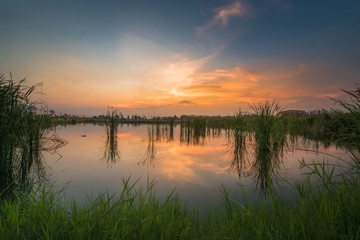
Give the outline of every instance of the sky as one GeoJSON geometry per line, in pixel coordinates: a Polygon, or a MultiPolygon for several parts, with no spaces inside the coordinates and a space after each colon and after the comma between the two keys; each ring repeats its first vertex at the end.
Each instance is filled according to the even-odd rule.
{"type": "MultiPolygon", "coordinates": [[[[108,106],[114,107],[124,114],[138,114],[148,116],[161,116],[186,114],[207,115],[232,115],[240,110],[249,111],[249,104],[275,100],[285,109],[307,110],[336,108],[333,98],[346,98],[340,89],[353,90],[360,81],[360,0],[337,1],[329,0],[308,1],[264,0],[184,0],[180,1],[162,0],[109,0],[105,1],[83,0],[0,0],[0,72],[9,77],[10,70],[14,80],[26,79],[26,85],[43,84],[39,92],[43,92],[41,99],[58,114],[65,113],[91,116],[106,113],[108,106]]],[[[34,99],[38,98],[42,94],[35,94],[34,99]]]]}

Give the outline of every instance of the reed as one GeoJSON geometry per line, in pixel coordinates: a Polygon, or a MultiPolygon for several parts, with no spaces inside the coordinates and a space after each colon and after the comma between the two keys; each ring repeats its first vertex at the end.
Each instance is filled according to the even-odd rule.
{"type": "Polygon", "coordinates": [[[281,108],[275,100],[271,102],[267,101],[265,103],[251,104],[250,107],[254,112],[256,116],[253,116],[252,127],[255,142],[254,151],[255,159],[252,164],[251,174],[255,179],[256,186],[255,184],[254,190],[264,194],[271,193],[273,185],[278,178],[278,173],[281,166],[284,146],[286,145],[286,138],[287,130],[284,121],[280,114],[281,108]]]}
{"type": "Polygon", "coordinates": [[[115,163],[120,159],[120,153],[118,147],[118,140],[117,135],[119,123],[119,116],[116,109],[109,107],[108,110],[107,114],[106,119],[107,120],[105,125],[106,127],[106,138],[104,150],[102,159],[106,161],[108,164],[110,166],[115,163]]]}
{"type": "Polygon", "coordinates": [[[254,111],[255,115],[253,122],[253,127],[255,138],[256,143],[259,150],[271,150],[276,149],[280,146],[285,142],[286,133],[286,129],[282,120],[282,116],[278,114],[282,109],[276,101],[271,102],[267,101],[264,103],[250,104],[250,108],[254,111]]]}
{"type": "Polygon", "coordinates": [[[344,100],[335,99],[335,101],[347,110],[349,114],[348,124],[340,124],[343,129],[340,139],[341,142],[344,142],[351,147],[357,149],[358,152],[360,152],[360,89],[358,85],[355,90],[351,91],[343,90],[343,91],[348,97],[348,99],[344,100]]]}
{"type": "Polygon", "coordinates": [[[44,179],[45,172],[41,157],[41,150],[51,150],[64,143],[59,139],[55,137],[47,137],[47,129],[50,125],[49,118],[45,115],[36,113],[36,107],[39,106],[36,102],[32,102],[30,97],[34,92],[37,86],[28,87],[24,85],[25,78],[18,82],[13,81],[10,73],[10,79],[6,79],[2,73],[0,76],[0,197],[7,195],[11,195],[20,189],[26,188],[36,181],[44,179]]]}

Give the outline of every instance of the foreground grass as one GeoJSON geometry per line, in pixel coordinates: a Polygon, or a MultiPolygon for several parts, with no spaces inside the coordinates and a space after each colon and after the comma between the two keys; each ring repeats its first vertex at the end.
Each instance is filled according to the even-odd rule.
{"type": "Polygon", "coordinates": [[[258,208],[250,203],[243,205],[229,201],[226,206],[227,212],[221,218],[217,215],[210,215],[209,220],[206,225],[208,229],[207,236],[211,236],[215,239],[360,239],[360,187],[343,186],[342,188],[334,192],[323,192],[318,195],[312,195],[302,198],[298,201],[290,204],[282,202],[274,196],[269,203],[265,203],[258,208]]]}
{"type": "Polygon", "coordinates": [[[199,220],[196,212],[186,210],[175,195],[171,194],[166,200],[161,202],[156,199],[153,193],[154,181],[149,181],[147,189],[135,191],[135,183],[131,185],[128,178],[124,183],[123,191],[117,196],[103,195],[93,200],[85,207],[80,207],[74,202],[65,206],[57,194],[42,188],[32,191],[31,194],[19,196],[11,200],[3,200],[0,205],[0,235],[2,239],[360,239],[360,187],[347,184],[340,184],[335,191],[325,191],[320,194],[307,194],[303,191],[298,201],[290,204],[282,202],[276,197],[260,206],[255,206],[249,202],[244,204],[240,204],[230,199],[224,191],[224,210],[210,213],[203,221],[199,220]]]}

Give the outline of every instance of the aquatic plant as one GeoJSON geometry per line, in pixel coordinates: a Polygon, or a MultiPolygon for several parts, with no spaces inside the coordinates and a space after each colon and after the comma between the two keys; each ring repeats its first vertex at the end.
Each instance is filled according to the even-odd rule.
{"type": "Polygon", "coordinates": [[[281,109],[280,105],[275,101],[267,101],[264,103],[258,103],[250,104],[250,108],[254,111],[255,115],[253,119],[253,128],[255,135],[255,139],[258,150],[269,150],[276,149],[280,146],[285,142],[286,133],[286,129],[282,120],[280,113],[281,109]]]}
{"type": "Polygon", "coordinates": [[[343,100],[339,99],[334,99],[335,101],[348,111],[349,115],[348,120],[348,124],[344,125],[344,120],[341,125],[343,127],[341,135],[338,140],[353,148],[357,149],[358,152],[360,152],[360,89],[358,85],[354,91],[341,90],[347,95],[348,99],[343,100]]]}
{"type": "Polygon", "coordinates": [[[66,143],[55,135],[47,136],[48,130],[50,123],[49,118],[44,114],[46,106],[41,103],[32,102],[30,98],[38,85],[28,87],[24,85],[25,79],[15,83],[10,73],[10,79],[5,79],[4,74],[0,74],[0,196],[6,195],[10,195],[20,189],[26,188],[36,181],[44,179],[45,171],[41,157],[42,150],[52,151],[66,143]]]}
{"type": "Polygon", "coordinates": [[[105,125],[106,129],[106,138],[104,150],[102,159],[104,159],[109,165],[109,166],[114,163],[120,159],[120,153],[118,149],[118,140],[117,135],[119,123],[119,116],[116,109],[109,107],[108,110],[107,114],[106,119],[107,120],[105,125]]]}

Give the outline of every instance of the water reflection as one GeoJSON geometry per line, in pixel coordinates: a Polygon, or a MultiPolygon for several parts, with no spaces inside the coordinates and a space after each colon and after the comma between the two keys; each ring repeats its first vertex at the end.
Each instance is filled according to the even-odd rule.
{"type": "Polygon", "coordinates": [[[160,126],[159,124],[155,125],[157,126],[151,125],[147,127],[148,137],[148,142],[144,158],[142,162],[141,163],[148,166],[155,166],[156,156],[156,146],[155,142],[157,141],[161,141],[160,130],[160,126]],[[155,133],[156,131],[156,135],[155,133]]]}
{"type": "MultiPolygon", "coordinates": [[[[239,126],[232,129],[223,130],[215,128],[210,128],[206,126],[206,122],[203,118],[187,119],[181,122],[176,141],[174,135],[174,124],[157,123],[146,125],[144,133],[148,133],[143,138],[145,141],[143,157],[136,163],[142,165],[155,167],[156,162],[159,154],[164,152],[163,146],[179,141],[180,145],[193,146],[204,146],[216,139],[227,139],[227,152],[230,156],[230,162],[229,160],[227,172],[236,173],[240,180],[244,178],[252,179],[252,183],[251,190],[261,195],[266,196],[281,181],[281,173],[286,170],[282,168],[284,161],[284,151],[289,152],[294,152],[299,150],[310,149],[316,152],[320,149],[325,149],[329,146],[318,141],[314,141],[293,135],[276,136],[276,141],[268,140],[269,147],[265,148],[258,142],[254,132],[246,131],[244,127],[239,126]]],[[[111,165],[120,159],[120,153],[118,147],[118,125],[112,126],[108,124],[106,126],[106,139],[103,157],[107,163],[111,165]]],[[[211,146],[207,146],[208,151],[210,151],[211,146]]],[[[138,127],[132,125],[133,129],[138,127]]]]}
{"type": "MultiPolygon", "coordinates": [[[[38,126],[34,126],[31,133],[25,134],[23,136],[23,143],[19,145],[10,145],[0,149],[2,160],[0,166],[0,197],[7,196],[11,196],[19,190],[25,190],[37,183],[46,181],[50,181],[48,169],[46,163],[42,160],[44,159],[43,154],[48,153],[54,155],[58,149],[67,144],[65,140],[60,138],[56,133],[56,129],[45,129],[38,126]],[[9,156],[8,158],[4,157],[4,149],[9,156]]],[[[58,155],[57,159],[59,159],[63,156],[58,155]]]]}
{"type": "Polygon", "coordinates": [[[230,134],[230,139],[228,152],[230,153],[231,159],[229,163],[228,171],[237,173],[240,180],[243,177],[250,177],[254,179],[252,190],[262,195],[266,196],[273,189],[274,183],[277,183],[283,159],[283,152],[286,145],[284,141],[274,147],[266,149],[259,148],[254,137],[254,134],[238,129],[234,129],[230,134]]]}
{"type": "Polygon", "coordinates": [[[247,132],[238,130],[238,129],[233,130],[235,131],[230,131],[228,132],[229,146],[228,152],[230,153],[231,159],[228,171],[231,172],[237,173],[237,174],[240,179],[243,174],[248,174],[250,170],[251,160],[250,162],[249,155],[248,150],[249,150],[246,144],[247,132]]]}
{"type": "Polygon", "coordinates": [[[287,136],[287,151],[295,153],[297,151],[310,151],[315,153],[316,154],[321,154],[325,152],[329,149],[331,148],[331,146],[327,141],[323,141],[306,138],[303,136],[291,134],[287,136]]]}
{"type": "Polygon", "coordinates": [[[168,142],[174,141],[174,122],[172,121],[171,120],[169,124],[161,124],[159,123],[155,124],[156,132],[156,141],[158,141],[158,142],[166,140],[168,142]]]}
{"type": "Polygon", "coordinates": [[[272,144],[271,148],[259,148],[253,133],[246,132],[236,128],[226,133],[228,141],[228,152],[230,156],[230,159],[228,167],[228,172],[236,173],[240,179],[249,177],[254,178],[252,190],[260,194],[265,196],[274,189],[274,185],[278,184],[282,178],[281,174],[286,170],[282,169],[284,162],[284,152],[296,154],[295,153],[300,151],[307,152],[311,151],[313,153],[317,155],[326,155],[326,152],[330,147],[328,143],[308,139],[301,136],[291,135],[287,135],[275,144],[272,144]]]}
{"type": "Polygon", "coordinates": [[[180,142],[181,144],[190,145],[203,145],[205,144],[206,132],[206,119],[199,117],[196,118],[184,120],[181,124],[180,129],[180,142]]]}
{"type": "Polygon", "coordinates": [[[118,148],[118,135],[117,137],[119,123],[116,118],[116,111],[110,110],[109,111],[108,116],[108,120],[105,125],[106,129],[106,137],[105,144],[103,152],[102,157],[101,159],[104,161],[110,166],[120,160],[120,152],[118,148]]]}
{"type": "MultiPolygon", "coordinates": [[[[59,135],[69,141],[68,145],[60,150],[64,157],[59,161],[52,163],[51,168],[56,172],[57,185],[63,186],[71,182],[66,191],[67,197],[74,197],[87,201],[83,197],[85,192],[92,192],[117,191],[122,177],[126,177],[130,175],[135,178],[145,176],[156,177],[158,183],[157,188],[158,193],[164,195],[175,187],[179,190],[179,196],[189,204],[199,205],[208,209],[219,204],[215,189],[221,184],[232,189],[238,189],[239,183],[246,190],[250,189],[249,197],[255,201],[262,199],[272,188],[279,196],[287,194],[279,180],[284,174],[291,183],[297,180],[301,180],[304,170],[299,169],[299,159],[304,158],[307,162],[327,160],[321,152],[326,152],[332,154],[344,154],[333,145],[325,150],[321,143],[317,143],[288,135],[283,148],[278,151],[257,151],[254,134],[247,131],[222,130],[206,128],[202,146],[201,141],[192,140],[195,131],[191,130],[190,141],[181,142],[187,138],[180,134],[188,131],[186,124],[174,126],[167,124],[153,124],[135,125],[125,124],[119,127],[117,136],[118,146],[121,151],[121,161],[114,164],[110,169],[104,161],[99,161],[99,149],[104,147],[104,143],[100,141],[104,136],[105,126],[83,125],[72,126],[59,130],[59,135]],[[318,149],[318,155],[308,151],[297,151],[302,148],[313,149],[318,149]],[[83,134],[87,134],[86,138],[78,137],[83,134]],[[199,198],[207,199],[199,202],[199,198]],[[83,151],[78,151],[80,146],[83,151]]],[[[241,195],[240,191],[234,191],[235,195],[241,195]]],[[[329,158],[334,164],[336,159],[329,158]]]]}
{"type": "Polygon", "coordinates": [[[281,150],[275,150],[271,151],[269,150],[257,149],[256,154],[255,160],[252,167],[252,176],[256,179],[255,184],[254,191],[258,192],[261,194],[267,195],[267,193],[272,192],[275,183],[277,183],[279,179],[279,175],[283,160],[283,155],[281,150]]]}

